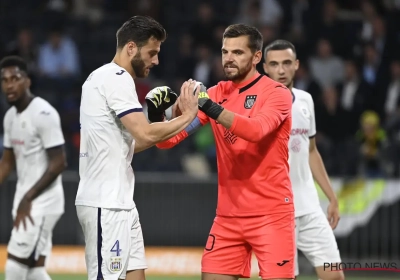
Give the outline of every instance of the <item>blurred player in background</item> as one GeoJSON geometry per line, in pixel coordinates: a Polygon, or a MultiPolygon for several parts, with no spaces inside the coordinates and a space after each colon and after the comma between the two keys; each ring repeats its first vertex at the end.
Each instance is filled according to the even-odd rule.
{"type": "MultiPolygon", "coordinates": [[[[309,93],[293,87],[294,76],[299,64],[293,44],[284,40],[278,40],[273,42],[265,48],[264,53],[265,61],[263,65],[265,72],[273,79],[283,84],[291,90],[293,95],[291,135],[289,145],[289,152],[290,176],[293,188],[295,207],[297,248],[302,251],[315,268],[320,279],[327,280],[344,280],[343,272],[324,271],[323,263],[337,263],[342,262],[334,234],[332,229],[336,228],[339,221],[338,201],[332,188],[321,157],[316,146],[315,136],[316,132],[316,126],[313,100],[309,93]],[[313,178],[318,183],[330,202],[327,212],[328,220],[320,206],[318,195],[313,178]]],[[[296,255],[296,275],[298,275],[298,264],[296,255]]]]}
{"type": "MultiPolygon", "coordinates": [[[[222,49],[222,62],[226,77],[229,81],[219,83],[207,91],[203,89],[199,94],[199,112],[195,121],[177,136],[157,145],[160,149],[172,148],[201,126],[210,122],[216,141],[218,168],[218,198],[217,213],[206,244],[202,260],[202,280],[232,280],[250,276],[252,251],[257,256],[261,279],[294,279],[295,238],[294,209],[288,162],[288,144],[291,126],[291,111],[292,95],[286,87],[257,72],[256,65],[262,60],[262,36],[256,28],[241,24],[236,24],[229,27],[224,31],[222,49]]],[[[179,115],[180,103],[172,108],[179,115]]]]}
{"type": "Polygon", "coordinates": [[[16,166],[18,180],[13,205],[12,215],[14,220],[14,226],[8,246],[8,257],[5,268],[5,280],[46,280],[51,279],[45,269],[45,259],[51,253],[52,243],[52,232],[56,224],[64,212],[64,197],[61,174],[66,166],[66,158],[64,150],[64,139],[58,112],[46,101],[39,97],[35,97],[30,91],[31,82],[28,76],[27,65],[20,57],[11,56],[5,58],[0,62],[1,80],[2,91],[11,107],[6,113],[4,120],[4,149],[2,158],[0,162],[0,184],[4,181],[16,166]]]}
{"type": "Polygon", "coordinates": [[[177,134],[190,124],[196,116],[198,111],[197,93],[193,94],[195,87],[194,81],[182,84],[179,106],[182,106],[182,116],[169,122],[149,124],[144,114],[135,89],[134,79],[148,77],[151,67],[159,64],[158,55],[161,44],[166,38],[166,31],[158,22],[148,17],[136,16],[126,21],[117,32],[117,48],[114,60],[91,73],[83,85],[80,111],[81,133],[79,170],[80,178],[76,201],[77,214],[84,233],[86,246],[85,251],[89,279],[114,280],[118,279],[139,280],[145,279],[146,262],[142,232],[137,209],[133,200],[135,179],[131,164],[133,155],[177,134]]]}

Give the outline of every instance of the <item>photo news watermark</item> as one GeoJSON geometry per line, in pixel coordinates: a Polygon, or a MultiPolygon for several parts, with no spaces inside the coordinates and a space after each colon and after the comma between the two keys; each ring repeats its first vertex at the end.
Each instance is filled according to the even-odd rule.
{"type": "Polygon", "coordinates": [[[400,273],[400,264],[393,262],[342,262],[340,263],[324,263],[323,267],[325,272],[326,271],[378,271],[382,271],[395,272],[400,273]]]}

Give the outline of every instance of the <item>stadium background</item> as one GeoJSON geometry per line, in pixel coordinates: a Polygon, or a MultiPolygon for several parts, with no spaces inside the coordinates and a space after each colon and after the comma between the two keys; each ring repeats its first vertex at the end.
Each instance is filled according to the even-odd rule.
{"type": "MultiPolygon", "coordinates": [[[[167,28],[168,39],[162,46],[159,66],[152,69],[149,79],[136,80],[139,97],[142,103],[147,92],[157,85],[168,85],[177,91],[184,79],[193,78],[211,86],[224,79],[220,59],[221,39],[225,26],[239,22],[255,25],[262,31],[265,45],[277,38],[290,39],[297,48],[301,66],[297,73],[295,86],[310,92],[314,98],[317,123],[317,143],[340,201],[342,220],[335,232],[344,261],[395,262],[400,270],[400,222],[400,72],[400,0],[367,1],[359,0],[220,0],[216,1],[148,0],[48,0],[0,0],[0,56],[16,54],[28,60],[33,81],[32,92],[50,101],[60,112],[66,143],[69,166],[63,177],[66,200],[66,212],[56,227],[53,239],[55,247],[48,267],[52,274],[84,274],[83,237],[76,215],[74,203],[78,180],[79,122],[80,87],[90,72],[112,59],[116,46],[115,32],[128,17],[138,14],[151,15],[167,28]]],[[[169,279],[166,274],[177,280],[177,275],[198,277],[202,247],[205,243],[215,212],[217,189],[216,180],[215,147],[209,125],[173,149],[164,152],[153,148],[134,156],[133,166],[137,176],[135,198],[140,214],[149,261],[148,275],[161,275],[157,279],[169,279]]],[[[0,273],[4,267],[6,248],[12,226],[11,209],[16,180],[15,175],[0,187],[0,245],[0,273]]],[[[362,279],[400,278],[398,273],[382,272],[371,273],[353,272],[362,279]]],[[[303,256],[300,260],[301,272],[305,275],[312,275],[312,269],[303,256]]],[[[2,118],[9,105],[1,97],[0,114],[2,118]]],[[[53,279],[85,279],[69,275],[53,279]]],[[[321,194],[321,204],[326,210],[327,202],[321,194]]],[[[256,263],[253,272],[257,273],[256,263]]]]}

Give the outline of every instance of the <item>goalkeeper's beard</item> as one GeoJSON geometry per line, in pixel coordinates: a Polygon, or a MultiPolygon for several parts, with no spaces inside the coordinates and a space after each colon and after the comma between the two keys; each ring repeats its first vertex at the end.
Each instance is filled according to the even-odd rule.
{"type": "Polygon", "coordinates": [[[141,57],[140,51],[138,51],[136,55],[132,58],[131,63],[131,65],[136,77],[139,78],[143,78],[147,76],[146,73],[146,67],[144,62],[141,57]]]}
{"type": "Polygon", "coordinates": [[[237,73],[235,74],[228,74],[225,68],[224,66],[224,73],[226,78],[234,82],[238,82],[243,80],[251,70],[252,68],[252,61],[249,61],[245,67],[243,68],[235,68],[237,69],[237,73]]]}

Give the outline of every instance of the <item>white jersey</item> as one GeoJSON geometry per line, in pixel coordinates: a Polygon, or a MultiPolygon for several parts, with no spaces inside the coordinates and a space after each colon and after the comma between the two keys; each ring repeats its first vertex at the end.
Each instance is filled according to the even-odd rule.
{"type": "Polygon", "coordinates": [[[127,210],[135,208],[135,204],[133,200],[135,178],[131,165],[134,152],[135,140],[122,124],[120,118],[132,112],[142,112],[142,107],[138,100],[134,80],[126,70],[114,63],[109,63],[97,69],[91,73],[83,85],[80,110],[81,133],[79,167],[80,181],[75,204],[81,206],[88,206],[102,208],[127,210]]]}
{"type": "MultiPolygon", "coordinates": [[[[16,167],[18,179],[14,198],[12,214],[15,216],[19,203],[28,190],[40,179],[45,172],[48,166],[48,161],[46,149],[59,146],[64,144],[64,139],[61,127],[59,114],[48,102],[39,97],[35,97],[30,103],[25,110],[19,113],[14,106],[7,111],[4,120],[4,147],[12,149],[16,160],[16,167]]],[[[32,215],[60,214],[64,213],[64,195],[61,175],[59,175],[53,183],[41,194],[32,202],[32,215]]]]}
{"type": "Polygon", "coordinates": [[[314,105],[311,95],[304,91],[294,88],[292,90],[294,97],[292,108],[292,126],[289,144],[289,154],[290,176],[293,191],[295,207],[295,216],[297,217],[311,213],[320,209],[318,194],[314,182],[309,163],[309,152],[310,138],[315,136],[316,132],[314,105]]]}

